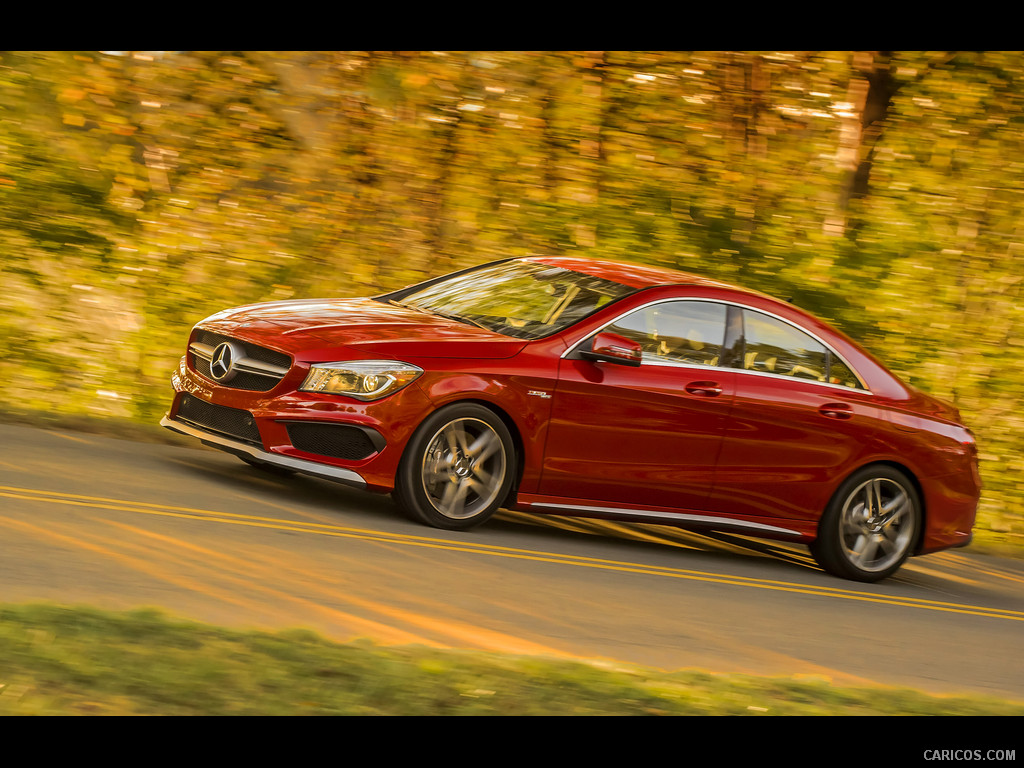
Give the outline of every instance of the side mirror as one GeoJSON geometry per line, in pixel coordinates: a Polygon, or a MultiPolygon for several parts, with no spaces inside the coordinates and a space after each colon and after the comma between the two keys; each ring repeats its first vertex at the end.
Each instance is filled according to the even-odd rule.
{"type": "Polygon", "coordinates": [[[584,349],[580,352],[581,356],[594,362],[600,361],[636,367],[641,365],[642,357],[642,349],[639,343],[613,333],[602,332],[594,335],[590,350],[584,349]]]}

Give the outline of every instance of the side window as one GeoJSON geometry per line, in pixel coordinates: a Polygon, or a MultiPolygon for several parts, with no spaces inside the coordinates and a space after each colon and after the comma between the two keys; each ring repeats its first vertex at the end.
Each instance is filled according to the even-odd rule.
{"type": "Polygon", "coordinates": [[[693,301],[677,301],[652,305],[629,315],[605,329],[641,343],[644,361],[661,360],[688,364],[718,366],[725,334],[726,306],[722,304],[693,301]]]}
{"type": "Polygon", "coordinates": [[[827,352],[826,347],[805,333],[782,321],[755,311],[744,310],[744,329],[745,349],[739,367],[749,370],[765,372],[825,382],[827,373],[827,352]]]}
{"type": "Polygon", "coordinates": [[[829,383],[857,389],[863,389],[862,385],[850,368],[844,363],[834,354],[830,355],[829,379],[829,383]]]}

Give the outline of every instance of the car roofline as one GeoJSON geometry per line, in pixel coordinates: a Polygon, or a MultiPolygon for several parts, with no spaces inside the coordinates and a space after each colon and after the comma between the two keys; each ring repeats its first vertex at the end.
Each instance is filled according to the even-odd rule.
{"type": "Polygon", "coordinates": [[[698,287],[717,288],[768,299],[775,303],[791,304],[790,303],[760,291],[695,274],[669,268],[614,260],[574,256],[538,255],[511,257],[485,262],[442,275],[386,293],[374,296],[374,300],[384,302],[398,300],[443,281],[484,268],[514,261],[532,262],[556,266],[612,281],[638,291],[662,287],[698,287]],[[613,274],[604,274],[605,270],[613,274]]]}

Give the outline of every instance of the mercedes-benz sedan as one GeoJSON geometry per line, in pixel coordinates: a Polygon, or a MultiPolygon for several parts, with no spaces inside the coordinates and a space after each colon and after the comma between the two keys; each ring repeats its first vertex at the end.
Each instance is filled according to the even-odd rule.
{"type": "Polygon", "coordinates": [[[536,257],[492,262],[374,298],[279,301],[224,310],[196,324],[172,381],[176,394],[162,425],[234,454],[253,465],[298,471],[393,496],[415,519],[444,529],[468,529],[485,521],[501,508],[703,528],[806,543],[822,568],[841,577],[873,582],[895,572],[907,557],[969,543],[980,489],[974,439],[953,407],[910,387],[849,338],[787,302],[709,279],[665,269],[585,259],[536,257]]]}

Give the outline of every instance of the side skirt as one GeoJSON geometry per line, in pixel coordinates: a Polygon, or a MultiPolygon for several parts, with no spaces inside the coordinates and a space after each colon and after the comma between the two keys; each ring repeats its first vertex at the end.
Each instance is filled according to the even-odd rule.
{"type": "Polygon", "coordinates": [[[766,538],[809,541],[816,537],[816,526],[812,523],[789,521],[781,521],[769,523],[692,512],[656,510],[609,506],[584,500],[558,499],[520,493],[514,509],[525,512],[609,519],[629,520],[634,522],[667,525],[697,530],[731,531],[766,538]]]}

